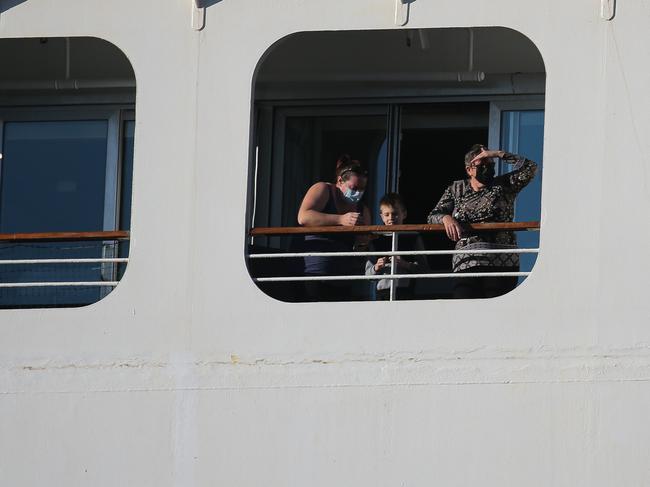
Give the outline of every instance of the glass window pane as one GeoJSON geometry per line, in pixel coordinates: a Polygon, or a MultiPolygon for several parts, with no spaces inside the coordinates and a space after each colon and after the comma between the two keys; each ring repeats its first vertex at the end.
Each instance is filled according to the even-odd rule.
{"type": "Polygon", "coordinates": [[[86,121],[11,122],[4,124],[4,130],[0,208],[0,231],[7,232],[95,231],[103,229],[106,167],[107,132],[108,124],[106,120],[86,121]]]}
{"type": "Polygon", "coordinates": [[[304,195],[310,186],[319,181],[334,182],[337,157],[343,154],[348,154],[354,159],[358,159],[369,171],[369,182],[364,199],[374,218],[378,218],[378,201],[385,192],[387,155],[386,145],[387,127],[387,117],[376,115],[361,116],[350,114],[349,116],[291,117],[287,118],[283,161],[276,161],[275,167],[283,170],[283,188],[282,217],[281,226],[297,226],[297,211],[304,195]]]}
{"type": "MultiPolygon", "coordinates": [[[[373,114],[361,114],[358,107],[340,107],[334,115],[318,114],[319,109],[314,109],[313,115],[278,117],[281,121],[275,128],[272,164],[270,178],[262,184],[269,184],[271,197],[268,203],[269,226],[296,226],[298,209],[307,190],[317,181],[335,182],[336,162],[340,155],[347,154],[367,168],[369,177],[363,201],[369,208],[374,221],[378,220],[378,201],[385,192],[388,154],[387,145],[387,110],[383,107],[371,109],[373,114]]],[[[253,272],[292,275],[303,271],[303,258],[255,262],[253,272]]],[[[301,249],[304,238],[300,236],[290,237],[273,237],[255,242],[254,252],[274,252],[280,249],[301,249]]],[[[302,293],[291,283],[286,286],[273,286],[273,295],[289,301],[302,293]]],[[[357,283],[352,292],[359,295],[366,295],[369,289],[366,283],[357,283]]],[[[359,261],[358,273],[363,272],[363,262],[359,261]]]]}
{"type": "MultiPolygon", "coordinates": [[[[537,175],[530,183],[517,197],[515,209],[515,221],[539,221],[541,214],[541,195],[543,156],[544,110],[514,110],[512,111],[503,111],[501,121],[501,149],[518,154],[535,161],[538,165],[537,175]]],[[[521,232],[518,236],[518,243],[521,248],[539,248],[539,232],[521,232]]],[[[521,254],[521,271],[526,272],[531,271],[536,259],[536,254],[521,254]]],[[[505,172],[511,170],[507,164],[502,163],[500,171],[505,172]]]]}
{"type": "MultiPolygon", "coordinates": [[[[4,124],[0,220],[1,232],[31,232],[94,231],[103,230],[107,148],[107,120],[89,121],[8,122],[4,124]]],[[[59,282],[102,281],[110,278],[102,264],[42,264],[38,265],[0,265],[0,282],[10,283],[27,282],[59,282]]],[[[83,305],[97,301],[109,288],[87,287],[0,288],[0,307],[83,305]]],[[[0,246],[0,259],[32,259],[99,258],[104,256],[105,246],[104,242],[41,242],[37,243],[4,244],[0,246]]]]}

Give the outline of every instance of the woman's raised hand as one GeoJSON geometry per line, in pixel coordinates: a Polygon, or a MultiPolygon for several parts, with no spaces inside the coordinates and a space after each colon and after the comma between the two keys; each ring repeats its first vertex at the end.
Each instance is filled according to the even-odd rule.
{"type": "Polygon", "coordinates": [[[474,164],[477,163],[483,159],[487,159],[496,157],[501,158],[505,155],[505,152],[501,150],[490,150],[482,146],[482,151],[476,156],[471,160],[470,164],[474,164]]]}

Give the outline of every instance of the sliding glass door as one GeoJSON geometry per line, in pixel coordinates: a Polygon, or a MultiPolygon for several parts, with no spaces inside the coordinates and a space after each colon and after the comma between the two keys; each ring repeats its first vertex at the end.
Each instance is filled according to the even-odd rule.
{"type": "MultiPolygon", "coordinates": [[[[368,169],[369,179],[365,200],[374,217],[378,212],[378,201],[386,190],[388,151],[388,119],[386,106],[366,106],[362,107],[340,107],[286,108],[278,109],[274,112],[272,127],[261,127],[273,131],[267,139],[272,140],[272,148],[261,144],[258,150],[257,171],[258,188],[254,204],[254,226],[297,226],[297,213],[303,197],[311,185],[318,181],[335,182],[336,160],[344,153],[360,161],[368,169]]],[[[291,243],[287,240],[275,239],[268,245],[285,247],[291,243]]]]}
{"type": "MultiPolygon", "coordinates": [[[[543,163],[544,117],[543,100],[520,100],[522,101],[496,102],[491,104],[490,144],[494,147],[499,147],[503,150],[521,155],[536,162],[538,166],[537,175],[518,196],[515,205],[515,221],[540,221],[541,215],[541,196],[543,163]]],[[[523,232],[518,235],[518,243],[521,248],[539,248],[539,232],[523,232]]],[[[535,264],[536,254],[521,254],[521,271],[529,272],[535,264]]],[[[508,165],[501,163],[498,171],[503,174],[513,169],[508,165]]]]}

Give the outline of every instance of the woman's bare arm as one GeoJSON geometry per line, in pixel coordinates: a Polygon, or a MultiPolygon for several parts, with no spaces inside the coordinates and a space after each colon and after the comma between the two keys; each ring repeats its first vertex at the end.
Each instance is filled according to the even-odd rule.
{"type": "Polygon", "coordinates": [[[320,182],[313,185],[307,192],[304,197],[299,210],[297,219],[299,224],[305,226],[327,226],[340,225],[342,215],[322,213],[322,211],[325,207],[329,198],[330,193],[330,189],[327,183],[320,182]]]}

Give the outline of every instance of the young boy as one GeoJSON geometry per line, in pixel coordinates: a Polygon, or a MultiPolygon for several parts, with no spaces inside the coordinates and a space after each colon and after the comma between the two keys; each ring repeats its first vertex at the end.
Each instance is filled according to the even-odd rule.
{"type": "MultiPolygon", "coordinates": [[[[393,263],[397,265],[395,274],[418,273],[428,272],[426,257],[422,255],[407,255],[403,256],[370,257],[366,263],[366,275],[390,274],[393,263]]],[[[380,201],[380,215],[384,225],[401,225],[408,214],[400,196],[396,193],[387,193],[380,201]]],[[[398,234],[398,250],[404,251],[419,250],[425,250],[421,237],[417,234],[398,234]]],[[[395,285],[395,292],[394,299],[414,299],[414,281],[410,279],[397,279],[395,285]]],[[[391,251],[392,235],[386,235],[377,238],[370,243],[370,251],[391,251]]],[[[377,300],[389,300],[390,294],[390,279],[382,279],[376,282],[376,294],[377,300]]]]}

